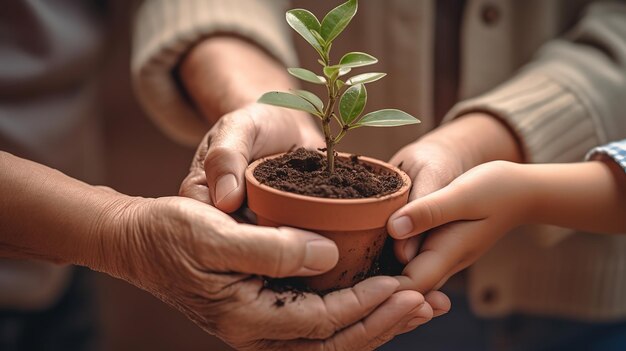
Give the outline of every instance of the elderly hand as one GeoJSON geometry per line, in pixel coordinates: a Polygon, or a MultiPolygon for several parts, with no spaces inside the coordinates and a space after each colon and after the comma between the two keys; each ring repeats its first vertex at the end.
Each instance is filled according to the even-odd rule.
{"type": "MultiPolygon", "coordinates": [[[[446,226],[431,229],[426,236],[418,236],[424,229],[424,222],[429,222],[412,212],[418,205],[411,203],[425,196],[444,187],[466,171],[477,165],[497,159],[516,161],[521,160],[521,155],[516,141],[503,124],[491,116],[483,114],[471,114],[446,124],[399,151],[390,162],[401,167],[414,180],[409,204],[399,210],[390,217],[387,227],[391,236],[397,239],[395,246],[396,256],[403,262],[408,263],[401,278],[402,288],[414,289],[423,293],[439,288],[453,275],[468,266],[484,251],[473,251],[471,245],[455,231],[446,226]]],[[[433,216],[443,216],[436,207],[431,207],[433,216]]]]}
{"type": "Polygon", "coordinates": [[[245,195],[244,170],[251,161],[257,158],[287,151],[296,146],[311,148],[322,147],[324,142],[314,120],[307,113],[254,103],[262,94],[270,90],[286,91],[297,88],[294,82],[281,64],[254,44],[235,37],[211,37],[194,47],[181,64],[179,72],[184,86],[203,117],[212,127],[199,146],[189,174],[181,186],[180,194],[215,206],[225,212],[233,212],[242,205],[245,195]]]}
{"type": "Polygon", "coordinates": [[[190,199],[173,198],[126,200],[111,208],[117,219],[115,233],[103,239],[106,247],[116,249],[102,251],[103,270],[143,288],[181,311],[206,331],[216,335],[237,349],[248,350],[371,350],[398,334],[412,329],[432,319],[433,309],[447,310],[450,302],[441,294],[429,295],[432,306],[425,303],[422,295],[412,291],[394,293],[400,282],[390,277],[371,278],[353,287],[320,297],[314,294],[294,295],[290,293],[277,293],[264,287],[263,277],[305,276],[322,273],[337,264],[338,252],[333,242],[316,234],[288,228],[273,228],[239,224],[215,208],[190,199]]]}
{"type": "Polygon", "coordinates": [[[441,294],[428,294],[429,305],[418,292],[396,292],[399,282],[391,277],[373,278],[354,287],[322,297],[309,294],[294,299],[290,294],[278,294],[265,288],[261,276],[280,277],[295,275],[304,276],[322,273],[336,265],[338,252],[333,242],[316,234],[288,228],[270,228],[239,224],[221,211],[195,200],[178,197],[151,199],[129,197],[107,188],[90,186],[46,167],[0,152],[0,193],[5,194],[0,203],[0,257],[24,259],[44,259],[49,261],[83,265],[118,277],[146,290],[180,310],[204,329],[220,337],[239,349],[281,350],[299,348],[305,350],[370,350],[397,334],[414,328],[432,318],[433,310],[447,310],[450,302],[441,294]]]}
{"type": "Polygon", "coordinates": [[[215,206],[225,212],[233,212],[241,206],[245,197],[245,185],[244,172],[250,162],[261,157],[287,151],[295,147],[315,148],[323,146],[323,140],[319,132],[307,115],[296,111],[253,103],[223,116],[205,136],[198,148],[191,166],[189,174],[181,184],[180,195],[192,198],[215,206]]]}

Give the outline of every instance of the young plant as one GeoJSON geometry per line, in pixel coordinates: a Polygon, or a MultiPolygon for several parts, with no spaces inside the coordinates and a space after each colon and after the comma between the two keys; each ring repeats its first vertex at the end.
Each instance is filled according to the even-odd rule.
{"type": "Polygon", "coordinates": [[[305,90],[295,90],[291,93],[279,92],[267,92],[257,102],[309,112],[320,118],[326,143],[327,169],[330,174],[334,172],[335,147],[346,134],[350,130],[365,126],[376,127],[388,127],[419,123],[420,121],[405,112],[394,109],[385,109],[362,115],[367,101],[367,91],[365,85],[383,78],[387,74],[378,72],[360,74],[345,80],[339,79],[355,68],[376,64],[378,60],[373,56],[363,52],[350,52],[344,55],[337,64],[332,64],[330,58],[332,43],[348,25],[357,12],[358,0],[349,0],[327,13],[321,23],[310,11],[303,9],[287,10],[286,19],[289,25],[311,45],[320,56],[319,62],[323,68],[320,75],[303,68],[289,68],[288,73],[304,81],[326,86],[327,98],[325,104],[317,95],[305,90]],[[339,132],[333,136],[330,123],[334,119],[339,126],[339,132]]]}

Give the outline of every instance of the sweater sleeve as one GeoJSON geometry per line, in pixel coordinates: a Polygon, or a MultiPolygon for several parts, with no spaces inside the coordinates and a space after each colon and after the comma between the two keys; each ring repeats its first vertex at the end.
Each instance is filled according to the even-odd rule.
{"type": "Polygon", "coordinates": [[[283,19],[285,1],[279,0],[266,1],[246,0],[145,0],[138,9],[134,27],[131,68],[134,87],[139,100],[147,113],[162,130],[173,139],[181,143],[195,146],[203,136],[208,127],[185,95],[176,79],[175,71],[181,59],[196,43],[209,36],[217,34],[230,34],[242,37],[253,42],[287,65],[293,65],[296,60],[288,32],[283,19]]]}
{"type": "MultiPolygon", "coordinates": [[[[548,42],[536,54],[533,60],[525,66],[510,80],[483,95],[457,104],[446,116],[447,120],[472,112],[486,112],[502,120],[516,135],[522,147],[526,162],[539,163],[574,162],[583,160],[588,150],[612,140],[619,140],[626,137],[626,59],[626,3],[595,3],[590,6],[582,19],[566,37],[548,42]]],[[[536,226],[531,235],[535,243],[541,247],[551,247],[561,242],[574,232],[570,229],[551,226],[536,226]]]]}
{"type": "Polygon", "coordinates": [[[618,140],[626,137],[626,42],[626,3],[595,3],[590,6],[582,19],[566,37],[549,42],[542,47],[531,62],[521,69],[511,80],[483,95],[457,104],[445,118],[450,119],[471,112],[487,112],[501,119],[516,133],[522,146],[527,162],[569,162],[582,160],[589,149],[612,140],[618,140]]]}

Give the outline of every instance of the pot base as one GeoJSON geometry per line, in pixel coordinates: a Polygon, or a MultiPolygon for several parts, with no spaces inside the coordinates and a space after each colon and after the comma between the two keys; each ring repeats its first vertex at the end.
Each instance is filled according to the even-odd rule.
{"type": "MultiPolygon", "coordinates": [[[[315,231],[321,235],[332,240],[336,243],[339,250],[339,260],[335,268],[321,275],[315,276],[298,278],[303,284],[303,289],[322,294],[332,291],[354,286],[354,285],[363,280],[379,273],[379,261],[387,234],[386,228],[378,228],[376,229],[357,231],[315,231]]],[[[265,226],[279,226],[281,225],[261,217],[258,217],[258,224],[265,226]]]]}

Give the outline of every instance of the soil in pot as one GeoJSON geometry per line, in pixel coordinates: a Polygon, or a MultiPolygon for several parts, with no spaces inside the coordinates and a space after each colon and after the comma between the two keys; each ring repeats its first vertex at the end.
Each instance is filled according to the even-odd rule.
{"type": "Polygon", "coordinates": [[[369,165],[359,162],[358,156],[353,156],[349,159],[335,158],[335,173],[330,176],[326,170],[326,160],[325,156],[317,152],[299,148],[280,157],[263,162],[255,169],[254,176],[261,183],[283,191],[309,196],[326,198],[349,199],[376,197],[392,193],[399,189],[402,185],[402,180],[397,174],[390,172],[375,172],[369,165]]]}

